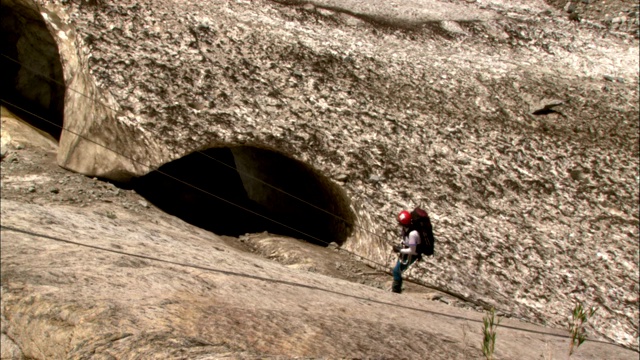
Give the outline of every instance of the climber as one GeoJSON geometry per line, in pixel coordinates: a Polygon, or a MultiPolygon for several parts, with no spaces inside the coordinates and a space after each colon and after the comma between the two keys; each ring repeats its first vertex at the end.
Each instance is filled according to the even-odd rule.
{"type": "Polygon", "coordinates": [[[435,238],[434,240],[430,219],[426,211],[417,206],[411,213],[405,209],[398,214],[397,220],[402,227],[401,239],[401,243],[393,246],[394,252],[398,254],[398,259],[393,271],[393,275],[392,292],[398,293],[402,293],[402,273],[417,260],[421,260],[423,255],[430,256],[434,255],[434,250],[435,238]]]}

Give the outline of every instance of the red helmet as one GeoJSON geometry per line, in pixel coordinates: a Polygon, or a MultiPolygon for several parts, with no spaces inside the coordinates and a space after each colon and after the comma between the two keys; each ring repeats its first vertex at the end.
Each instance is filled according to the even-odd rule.
{"type": "Polygon", "coordinates": [[[398,215],[398,222],[401,224],[406,226],[411,224],[411,217],[410,213],[406,210],[402,210],[398,215]]]}

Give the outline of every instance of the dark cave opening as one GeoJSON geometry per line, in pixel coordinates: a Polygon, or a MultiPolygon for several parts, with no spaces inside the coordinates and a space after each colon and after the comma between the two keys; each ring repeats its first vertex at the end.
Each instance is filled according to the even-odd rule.
{"type": "Polygon", "coordinates": [[[133,188],[157,207],[192,224],[220,235],[237,236],[247,233],[266,232],[302,239],[324,247],[331,242],[342,244],[351,234],[355,217],[349,206],[349,201],[343,190],[309,166],[276,152],[259,148],[242,146],[229,148],[212,148],[199,152],[195,152],[162,166],[158,170],[132,181],[133,188]]]}
{"type": "Polygon", "coordinates": [[[1,0],[0,5],[0,58],[2,88],[1,93],[2,105],[33,126],[49,134],[59,141],[62,132],[65,89],[61,63],[57,45],[48,30],[42,16],[32,2],[24,0],[1,0]]]}

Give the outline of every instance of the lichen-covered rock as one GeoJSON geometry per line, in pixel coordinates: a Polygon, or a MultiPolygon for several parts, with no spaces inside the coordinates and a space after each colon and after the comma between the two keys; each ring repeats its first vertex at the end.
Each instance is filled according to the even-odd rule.
{"type": "Polygon", "coordinates": [[[66,86],[65,127],[83,137],[63,132],[59,157],[61,166],[91,175],[124,180],[201,149],[244,145],[273,150],[306,163],[341,184],[357,211],[357,230],[344,247],[377,262],[387,261],[387,243],[393,239],[394,215],[400,209],[420,204],[432,214],[438,245],[435,258],[423,262],[414,273],[425,281],[497,307],[517,317],[564,326],[566,312],[579,300],[602,308],[593,325],[600,334],[628,346],[637,347],[638,297],[638,41],[620,34],[603,39],[601,30],[557,17],[541,2],[505,3],[499,0],[458,5],[471,13],[469,19],[442,22],[417,15],[412,22],[393,13],[386,17],[353,3],[306,2],[304,6],[277,4],[266,1],[120,1],[40,1],[47,22],[57,38],[66,86]],[[532,115],[532,108],[546,99],[560,99],[564,104],[542,115],[532,115]],[[616,74],[622,82],[605,81],[606,74],[616,74]],[[116,150],[124,156],[117,156],[92,142],[116,150]]]}

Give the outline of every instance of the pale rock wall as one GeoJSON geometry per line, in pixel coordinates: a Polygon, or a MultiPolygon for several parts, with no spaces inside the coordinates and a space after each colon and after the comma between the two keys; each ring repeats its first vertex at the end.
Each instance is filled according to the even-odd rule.
{"type": "MultiPolygon", "coordinates": [[[[498,21],[458,23],[453,32],[450,24],[429,23],[410,32],[372,26],[365,21],[346,21],[339,11],[315,8],[311,2],[303,8],[275,5],[271,2],[215,1],[122,1],[97,1],[93,7],[65,0],[62,21],[75,31],[68,48],[59,45],[68,86],[109,103],[107,111],[67,91],[66,126],[154,167],[211,146],[245,145],[274,150],[301,161],[340,184],[355,208],[358,230],[345,247],[373,260],[386,261],[395,228],[394,217],[398,210],[420,204],[431,212],[438,241],[436,256],[416,268],[413,273],[428,282],[498,307],[512,316],[564,326],[565,315],[577,300],[603,307],[594,321],[599,334],[629,346],[637,346],[638,295],[638,60],[635,40],[602,37],[594,30],[496,1],[475,5],[502,15],[498,21]],[[565,100],[560,112],[541,117],[531,116],[541,98],[565,100]],[[614,73],[624,82],[610,82],[602,76],[614,73]]],[[[116,177],[145,174],[147,168],[101,153],[96,147],[70,136],[61,140],[60,163],[67,168],[93,175],[116,177]]],[[[41,2],[51,12],[58,8],[47,2],[41,2]]]]}

